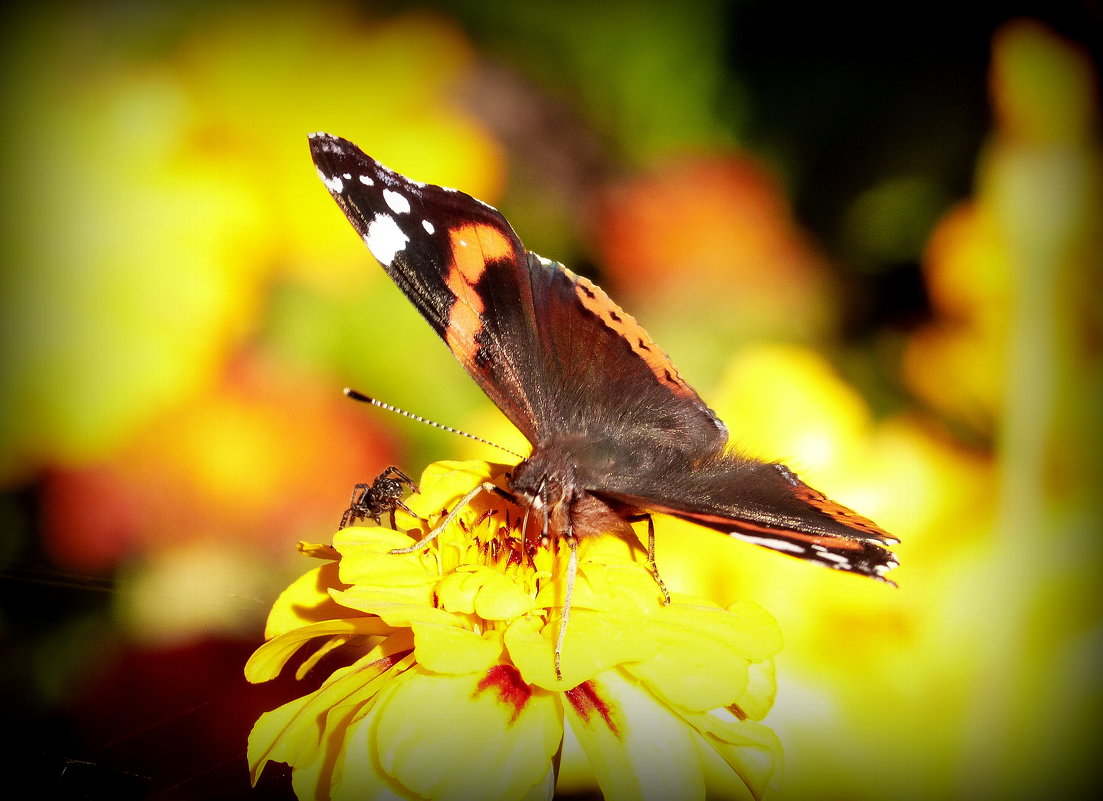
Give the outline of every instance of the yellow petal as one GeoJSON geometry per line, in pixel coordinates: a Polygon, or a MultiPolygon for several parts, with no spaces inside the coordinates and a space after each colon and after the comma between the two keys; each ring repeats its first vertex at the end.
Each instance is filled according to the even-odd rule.
{"type": "Polygon", "coordinates": [[[696,749],[693,730],[651,695],[613,669],[565,693],[566,719],[585,751],[606,801],[625,801],[681,799],[703,799],[705,795],[704,779],[696,749]]]}
{"type": "Polygon", "coordinates": [[[640,563],[633,561],[600,562],[592,560],[579,566],[579,571],[584,581],[592,586],[596,592],[615,599],[618,607],[638,610],[653,609],[663,602],[661,591],[653,575],[647,567],[640,563]]]}
{"type": "Polygon", "coordinates": [[[772,659],[761,662],[752,663],[748,669],[748,683],[743,693],[736,699],[735,704],[748,719],[755,720],[762,720],[773,706],[776,694],[776,674],[774,661],[772,659]]]}
{"type": "Polygon", "coordinates": [[[654,693],[670,704],[700,711],[705,711],[732,704],[743,695],[748,685],[748,650],[758,655],[773,646],[772,641],[763,642],[750,635],[762,635],[762,624],[749,622],[749,615],[735,614],[714,607],[673,604],[658,610],[648,618],[648,634],[656,639],[657,650],[654,658],[626,666],[627,671],[644,681],[654,693]]]}
{"type": "Polygon", "coordinates": [[[451,510],[459,499],[483,482],[495,480],[495,476],[500,474],[503,468],[499,465],[492,465],[486,462],[475,460],[473,461],[443,461],[432,463],[424,470],[419,483],[421,493],[411,496],[407,501],[407,505],[422,518],[427,519],[440,514],[443,510],[451,510]]]}
{"type": "MultiPolygon", "coordinates": [[[[662,603],[661,592],[650,571],[643,565],[630,560],[604,562],[584,560],[580,565],[570,605],[575,609],[619,610],[629,613],[658,608],[662,603]]],[[[565,601],[565,581],[544,582],[537,596],[537,605],[546,608],[563,606],[565,601]]]]}
{"type": "Polygon", "coordinates": [[[485,673],[493,665],[499,662],[503,651],[502,632],[494,630],[485,632],[481,635],[465,628],[418,623],[413,625],[418,663],[426,669],[439,673],[457,674],[478,672],[485,673]]]}
{"type": "Polygon", "coordinates": [[[436,596],[441,608],[449,612],[472,615],[475,609],[475,597],[482,585],[486,575],[492,571],[483,567],[457,570],[444,577],[436,587],[436,596]]]}
{"type": "Polygon", "coordinates": [[[421,489],[420,499],[437,503],[437,508],[428,513],[434,514],[442,508],[451,508],[447,501],[458,499],[483,482],[496,480],[503,470],[503,466],[479,460],[458,461],[454,460],[442,460],[431,464],[423,471],[419,485],[421,489]]]}
{"type": "Polygon", "coordinates": [[[304,555],[309,557],[331,561],[338,561],[340,558],[340,554],[331,544],[319,543],[309,543],[301,540],[297,545],[297,550],[304,555]]]}
{"type": "Polygon", "coordinates": [[[425,589],[440,579],[434,558],[422,551],[406,554],[391,554],[390,550],[407,547],[415,542],[410,537],[383,528],[349,527],[336,533],[333,544],[342,554],[339,573],[342,582],[349,585],[361,585],[373,587],[425,589]]]}
{"type": "Polygon", "coordinates": [[[480,589],[476,597],[475,612],[483,620],[511,620],[538,608],[535,599],[514,581],[499,573],[491,572],[489,576],[480,589]]]}
{"type": "Polygon", "coordinates": [[[407,627],[416,622],[435,623],[441,625],[462,625],[461,620],[445,611],[429,604],[411,603],[403,594],[375,591],[359,587],[354,587],[347,591],[330,591],[335,600],[343,606],[376,615],[388,624],[395,627],[407,627]]]}
{"type": "Polygon", "coordinates": [[[613,666],[626,662],[647,659],[655,654],[656,643],[643,631],[638,619],[606,612],[575,608],[568,622],[561,658],[563,681],[557,680],[554,670],[554,646],[559,633],[559,619],[545,625],[538,617],[521,618],[510,624],[505,633],[505,643],[512,661],[519,669],[527,682],[547,689],[563,690],[576,685],[613,666]]]}
{"type": "Polygon", "coordinates": [[[413,545],[416,541],[407,535],[387,528],[376,526],[350,526],[339,530],[334,534],[332,546],[341,554],[342,558],[359,550],[364,550],[381,553],[386,553],[391,550],[405,548],[413,545]]]}
{"type": "MultiPolygon", "coordinates": [[[[367,611],[372,603],[389,604],[409,604],[428,607],[434,607],[434,588],[437,580],[433,577],[425,575],[424,579],[415,584],[410,582],[403,583],[385,584],[380,582],[368,584],[364,583],[351,585],[348,590],[340,590],[345,594],[339,602],[350,607],[367,611]]],[[[331,597],[337,598],[336,591],[331,591],[331,597]]]]}
{"type": "Polygon", "coordinates": [[[376,740],[380,764],[389,775],[418,795],[436,801],[515,800],[546,778],[550,761],[561,740],[562,724],[553,696],[525,684],[513,666],[497,665],[487,674],[443,676],[414,668],[380,694],[373,716],[377,721],[376,740]]]}
{"type": "Polygon", "coordinates": [[[513,580],[500,572],[483,566],[458,570],[443,578],[437,587],[437,599],[441,607],[451,612],[477,615],[485,620],[510,620],[536,608],[535,599],[513,580]]]}
{"type": "Polygon", "coordinates": [[[281,739],[309,701],[309,696],[304,696],[284,704],[273,710],[263,713],[254,725],[248,739],[248,761],[250,766],[251,782],[255,785],[263,768],[269,760],[280,762],[285,761],[284,754],[285,748],[281,749],[281,739]]]}
{"type": "Polygon", "coordinates": [[[263,644],[250,657],[245,667],[246,679],[252,683],[267,681],[277,676],[291,656],[308,641],[316,637],[327,636],[347,637],[354,635],[386,635],[392,628],[379,618],[356,618],[328,620],[305,626],[279,636],[263,644]]]}
{"type": "Polygon", "coordinates": [[[308,572],[295,581],[279,595],[270,612],[265,629],[265,639],[268,640],[302,626],[328,619],[349,617],[348,612],[340,607],[331,597],[328,591],[330,587],[340,586],[337,563],[329,563],[319,566],[308,572]]]}
{"type": "Polygon", "coordinates": [[[728,606],[727,610],[734,618],[730,626],[725,628],[733,639],[733,643],[752,661],[761,661],[777,654],[782,649],[782,635],[780,627],[774,617],[759,605],[749,601],[736,601],[728,606]]]}
{"type": "MultiPolygon", "coordinates": [[[[385,773],[379,764],[375,739],[375,720],[369,715],[354,722],[349,726],[339,760],[329,801],[398,801],[402,799],[417,799],[416,795],[404,788],[385,773]]],[[[320,796],[298,794],[299,799],[315,798],[320,796]]]]}
{"type": "Polygon", "coordinates": [[[747,783],[713,747],[707,739],[698,735],[694,740],[704,777],[706,789],[706,796],[709,801],[755,801],[756,797],[747,783]]]}
{"type": "MultiPolygon", "coordinates": [[[[413,661],[412,654],[400,659],[397,655],[383,659],[364,658],[353,664],[334,671],[318,690],[262,715],[254,726],[249,738],[248,757],[254,782],[267,761],[284,762],[292,766],[293,770],[307,770],[313,765],[324,764],[323,772],[327,775],[343,738],[343,725],[355,716],[360,706],[368,702],[390,677],[405,670],[413,661]],[[328,726],[333,725],[332,733],[328,726]]],[[[319,775],[318,780],[324,782],[327,777],[319,775]]]]}
{"type": "Polygon", "coordinates": [[[749,720],[739,720],[725,710],[715,710],[707,713],[680,712],[680,716],[703,736],[708,745],[718,753],[746,783],[756,798],[761,798],[774,779],[779,775],[782,765],[782,748],[776,734],[766,726],[749,720]]]}

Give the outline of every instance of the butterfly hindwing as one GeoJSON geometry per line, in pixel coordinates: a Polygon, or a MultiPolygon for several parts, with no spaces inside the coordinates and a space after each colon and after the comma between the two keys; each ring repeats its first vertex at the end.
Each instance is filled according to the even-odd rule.
{"type": "Polygon", "coordinates": [[[678,478],[662,481],[633,478],[600,492],[628,505],[675,516],[753,544],[833,568],[888,581],[884,574],[899,563],[887,546],[899,542],[871,521],[806,484],[784,465],[727,455],[678,478]]]}

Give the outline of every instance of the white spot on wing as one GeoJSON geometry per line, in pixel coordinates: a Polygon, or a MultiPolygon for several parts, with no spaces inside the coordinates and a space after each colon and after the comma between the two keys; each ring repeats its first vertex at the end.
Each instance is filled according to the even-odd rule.
{"type": "Polygon", "coordinates": [[[383,189],[383,197],[387,204],[395,213],[404,214],[410,212],[410,204],[407,198],[403,195],[389,189],[383,189]]]}
{"type": "Polygon", "coordinates": [[[375,182],[370,176],[364,175],[358,176],[360,182],[365,185],[369,186],[373,186],[375,182]]]}
{"type": "Polygon", "coordinates": [[[435,233],[435,228],[432,223],[428,220],[422,220],[422,225],[426,232],[431,235],[431,234],[435,233]]]}
{"type": "Polygon", "coordinates": [[[827,561],[834,562],[844,569],[849,569],[851,565],[850,559],[840,554],[833,553],[822,548],[817,550],[817,558],[827,561]]]}
{"type": "Polygon", "coordinates": [[[325,185],[331,192],[339,194],[343,192],[344,186],[343,179],[339,176],[327,176],[319,170],[318,174],[325,185]]]}
{"type": "Polygon", "coordinates": [[[378,212],[367,227],[367,232],[364,237],[365,242],[375,258],[387,267],[391,265],[397,253],[405,248],[409,238],[398,226],[393,217],[378,212]]]}
{"type": "Polygon", "coordinates": [[[740,532],[735,534],[739,539],[755,544],[761,545],[776,550],[789,552],[799,554],[806,554],[808,549],[803,545],[785,540],[744,534],[740,532]]]}

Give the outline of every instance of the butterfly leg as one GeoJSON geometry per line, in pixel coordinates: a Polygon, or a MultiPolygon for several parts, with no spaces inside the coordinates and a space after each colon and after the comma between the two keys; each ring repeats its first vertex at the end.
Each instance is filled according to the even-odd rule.
{"type": "Polygon", "coordinates": [[[572,533],[565,538],[570,550],[566,575],[566,582],[564,602],[554,653],[554,668],[557,679],[562,681],[561,658],[568,623],[571,611],[574,585],[577,572],[578,558],[578,542],[572,533]]]}
{"type": "Polygon", "coordinates": [[[648,565],[654,579],[664,598],[664,605],[671,605],[671,596],[658,570],[655,552],[655,530],[652,516],[648,512],[626,518],[630,522],[647,521],[648,534],[647,551],[648,565]]]}
{"type": "Polygon", "coordinates": [[[671,602],[671,596],[658,570],[655,553],[655,533],[654,524],[652,516],[650,514],[646,515],[648,531],[648,561],[651,572],[664,598],[665,605],[669,606],[671,602]]]}
{"type": "Polygon", "coordinates": [[[454,505],[452,509],[430,533],[413,545],[404,548],[394,549],[388,552],[396,555],[412,553],[426,547],[441,534],[478,494],[484,491],[488,492],[497,488],[488,482],[484,482],[470,491],[454,505]]]}

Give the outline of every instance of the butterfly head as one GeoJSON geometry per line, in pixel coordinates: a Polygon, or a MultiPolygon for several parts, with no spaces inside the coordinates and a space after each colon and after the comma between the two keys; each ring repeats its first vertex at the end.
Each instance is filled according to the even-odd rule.
{"type": "Polygon", "coordinates": [[[570,507],[578,491],[574,478],[574,467],[568,460],[554,452],[538,451],[514,468],[510,481],[510,489],[524,507],[540,532],[541,544],[545,545],[552,539],[571,535],[570,507]]]}

